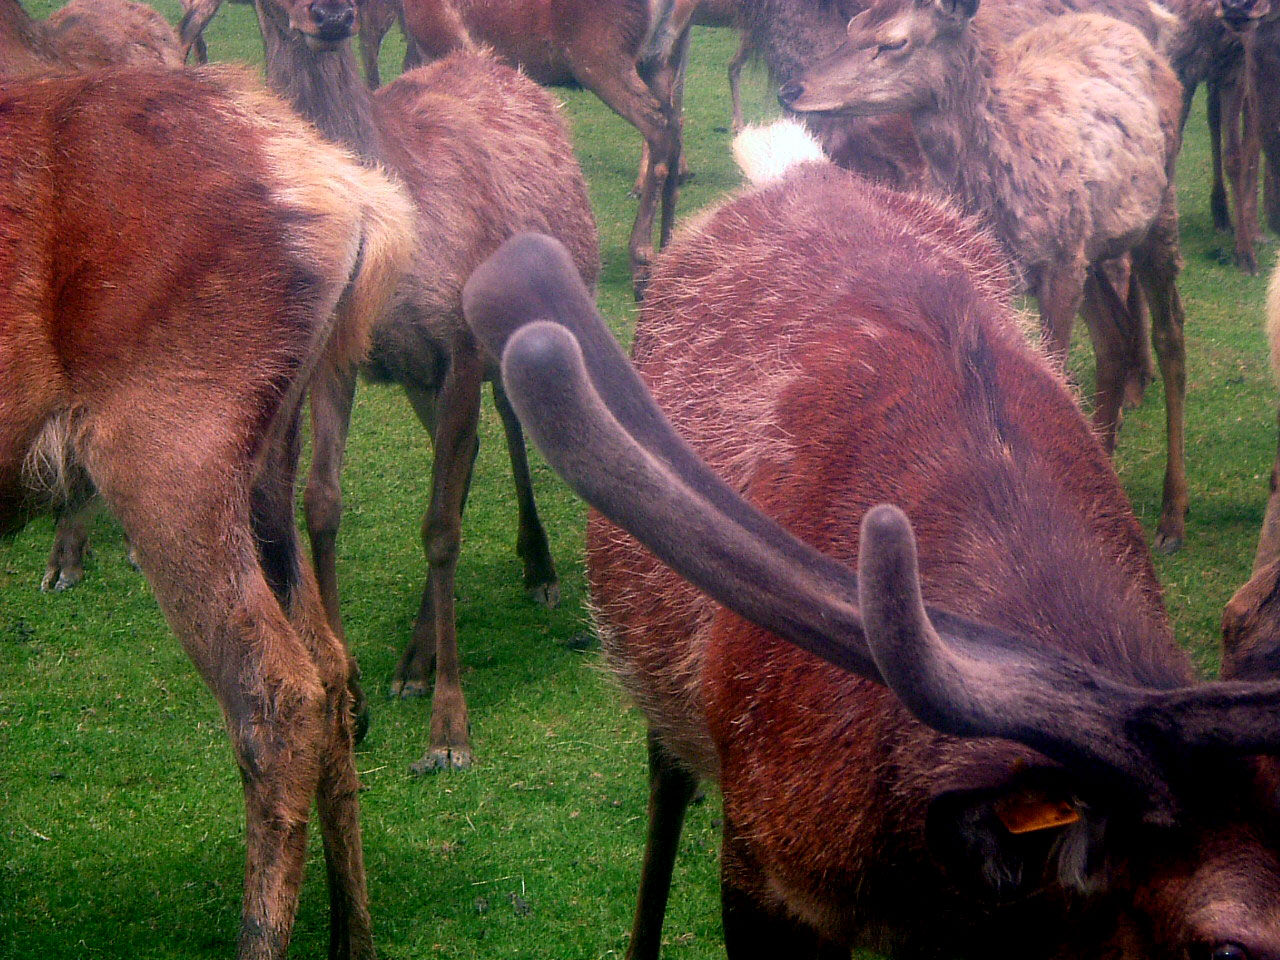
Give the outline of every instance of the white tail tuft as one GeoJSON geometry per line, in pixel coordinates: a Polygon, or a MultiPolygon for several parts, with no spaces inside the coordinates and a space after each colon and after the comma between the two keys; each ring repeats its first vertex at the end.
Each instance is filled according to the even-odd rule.
{"type": "Polygon", "coordinates": [[[767,126],[748,126],[733,141],[732,148],[735,159],[747,179],[756,186],[762,186],[780,179],[799,164],[828,160],[820,145],[803,125],[793,120],[782,120],[767,126]]]}

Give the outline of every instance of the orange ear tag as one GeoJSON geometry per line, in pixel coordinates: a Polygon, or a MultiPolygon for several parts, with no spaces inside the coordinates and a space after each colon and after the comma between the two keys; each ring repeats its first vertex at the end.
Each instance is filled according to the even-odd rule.
{"type": "Polygon", "coordinates": [[[1066,826],[1079,820],[1081,815],[1073,806],[1064,801],[1054,800],[1037,791],[1025,791],[1004,796],[995,803],[994,809],[997,816],[1008,831],[1016,835],[1066,826]]]}

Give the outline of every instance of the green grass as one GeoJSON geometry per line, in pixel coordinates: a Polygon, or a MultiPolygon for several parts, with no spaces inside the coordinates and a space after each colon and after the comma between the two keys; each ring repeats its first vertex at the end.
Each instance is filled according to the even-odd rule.
{"type": "MultiPolygon", "coordinates": [[[[582,562],[583,508],[535,457],[536,485],[564,585],[563,604],[550,614],[525,600],[513,547],[515,514],[496,416],[486,405],[483,448],[468,509],[458,582],[459,626],[478,766],[464,774],[413,779],[407,768],[425,746],[429,703],[380,698],[409,630],[425,573],[417,533],[430,469],[429,444],[397,390],[365,388],[360,391],[344,483],[346,502],[340,557],[347,631],[374,697],[374,726],[358,757],[373,913],[380,952],[387,957],[599,958],[624,953],[642,840],[645,794],[643,726],[606,677],[596,652],[572,652],[566,641],[586,627],[582,562]]],[[[116,523],[98,521],[86,583],[66,595],[42,595],[37,588],[53,526],[36,521],[0,555],[0,957],[226,957],[233,952],[239,913],[243,829],[240,785],[213,700],[165,627],[142,578],[128,566],[116,523]]],[[[1189,463],[1192,509],[1185,552],[1157,562],[1180,637],[1211,670],[1221,607],[1248,573],[1275,443],[1275,391],[1269,383],[1261,325],[1264,280],[1242,276],[1220,260],[1227,243],[1210,226],[1207,203],[1208,147],[1198,106],[1180,165],[1189,353],[1189,463]]],[[[639,136],[586,92],[563,93],[603,234],[602,311],[624,337],[633,323],[625,245],[635,205],[627,196],[638,158],[639,136]]],[[[738,186],[728,154],[725,67],[736,41],[727,32],[699,30],[688,82],[686,132],[694,180],[681,195],[684,217],[738,186]]],[[[667,930],[671,958],[722,957],[716,888],[717,804],[695,807],[685,834],[667,930]]],[[[1149,534],[1157,517],[1164,456],[1162,398],[1158,382],[1121,432],[1117,467],[1149,534]]],[[[317,840],[302,898],[293,955],[317,956],[327,944],[326,901],[317,840]]],[[[228,5],[207,35],[215,58],[261,60],[252,10],[228,5]]],[[[768,86],[756,75],[746,91],[752,115],[771,115],[768,86]]],[[[1081,383],[1091,379],[1091,361],[1081,335],[1072,362],[1081,383]]],[[[390,76],[403,48],[393,35],[383,58],[390,76]]],[[[176,19],[177,3],[156,2],[176,19]]],[[[55,4],[31,1],[39,15],[55,4]]]]}

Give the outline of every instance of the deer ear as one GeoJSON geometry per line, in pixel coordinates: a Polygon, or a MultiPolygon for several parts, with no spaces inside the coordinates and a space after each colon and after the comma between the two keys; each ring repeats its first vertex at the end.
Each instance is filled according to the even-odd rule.
{"type": "Polygon", "coordinates": [[[1280,676],[1280,560],[1275,560],[1257,569],[1251,579],[1236,592],[1225,608],[1222,623],[1222,678],[1233,680],[1273,680],[1280,676]]]}
{"type": "Polygon", "coordinates": [[[930,805],[927,816],[928,847],[953,882],[968,889],[981,889],[993,903],[1008,902],[1054,880],[1074,888],[1096,888],[1101,858],[1101,830],[1087,820],[1075,800],[1059,789],[1024,784],[992,789],[958,790],[939,795],[930,805]]]}
{"type": "Polygon", "coordinates": [[[968,21],[976,15],[979,7],[979,0],[936,0],[937,7],[944,17],[950,20],[961,20],[968,21]]]}

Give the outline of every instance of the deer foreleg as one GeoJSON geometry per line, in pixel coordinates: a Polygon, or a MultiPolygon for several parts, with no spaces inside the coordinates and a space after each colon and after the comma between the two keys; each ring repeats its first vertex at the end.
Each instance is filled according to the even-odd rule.
{"type": "Polygon", "coordinates": [[[649,276],[654,252],[653,227],[669,172],[673,170],[671,159],[678,156],[671,105],[663,103],[647,85],[631,63],[603,57],[597,61],[575,64],[575,75],[580,82],[594,92],[612,109],[639,130],[646,143],[649,159],[643,174],[636,218],[630,235],[628,248],[634,287],[637,297],[641,297],[649,276]]]}
{"type": "Polygon", "coordinates": [[[626,959],[631,960],[658,960],[661,942],[661,934],[680,837],[687,808],[697,789],[697,780],[666,752],[651,729],[648,735],[649,783],[648,825],[644,858],[636,909],[626,959]]]}
{"type": "Polygon", "coordinates": [[[531,479],[526,445],[522,427],[499,381],[495,379],[492,383],[492,393],[495,407],[503,424],[516,492],[518,511],[518,523],[517,552],[523,563],[524,587],[534,601],[553,608],[559,601],[559,586],[545,531],[539,517],[531,479]]]}
{"type": "Polygon", "coordinates": [[[1162,510],[1154,542],[1156,551],[1167,553],[1177,550],[1185,540],[1185,519],[1189,499],[1185,467],[1184,411],[1185,403],[1185,361],[1184,314],[1176,284],[1180,263],[1176,209],[1173,205],[1173,193],[1171,187],[1166,196],[1165,210],[1147,238],[1134,252],[1134,269],[1146,292],[1152,315],[1152,337],[1164,385],[1166,409],[1167,461],[1164,483],[1162,510]]]}
{"type": "MultiPolygon", "coordinates": [[[[412,769],[419,773],[442,769],[464,769],[472,763],[465,698],[462,691],[456,632],[454,592],[456,567],[461,542],[461,519],[477,449],[480,395],[484,370],[483,361],[474,348],[455,343],[450,355],[450,365],[438,397],[439,411],[436,433],[431,499],[423,525],[423,540],[429,565],[427,590],[430,597],[423,597],[423,613],[429,605],[435,640],[435,674],[429,747],[412,769]]],[[[425,638],[426,623],[415,624],[415,643],[425,638]]]]}

